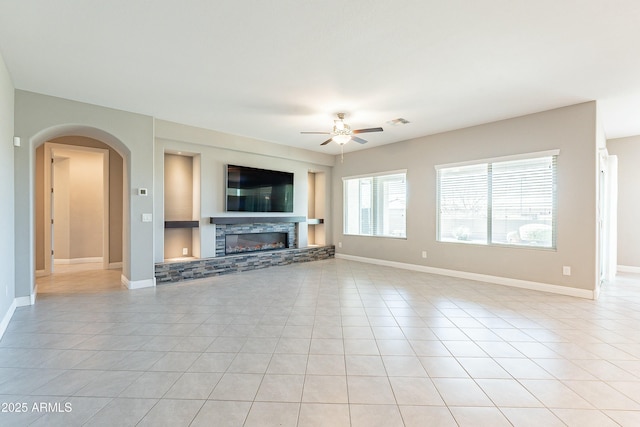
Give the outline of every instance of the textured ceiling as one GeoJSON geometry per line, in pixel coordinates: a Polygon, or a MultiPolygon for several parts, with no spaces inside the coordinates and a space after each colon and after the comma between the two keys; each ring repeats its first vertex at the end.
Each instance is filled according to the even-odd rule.
{"type": "Polygon", "coordinates": [[[16,88],[141,113],[163,119],[328,153],[340,152],[336,144],[320,147],[325,135],[300,135],[300,130],[330,130],[336,112],[345,112],[352,128],[384,126],[384,133],[361,135],[370,141],[367,145],[348,143],[344,150],[360,149],[592,100],[598,100],[601,120],[608,138],[640,134],[640,1],[550,0],[523,1],[503,0],[396,1],[382,0],[241,0],[237,1],[157,0],[0,0],[0,50],[16,88]],[[406,126],[391,126],[385,122],[402,116],[412,122],[406,126]]]}

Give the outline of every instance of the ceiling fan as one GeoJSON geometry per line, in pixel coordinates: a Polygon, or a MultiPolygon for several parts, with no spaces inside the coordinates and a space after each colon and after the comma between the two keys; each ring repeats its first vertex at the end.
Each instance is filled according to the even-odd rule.
{"type": "Polygon", "coordinates": [[[342,146],[351,140],[363,144],[368,141],[353,135],[355,134],[375,132],[382,132],[383,128],[379,127],[375,128],[371,128],[352,130],[348,124],[344,122],[345,113],[337,113],[338,119],[334,120],[333,130],[330,132],[306,131],[301,132],[301,134],[320,134],[333,135],[320,145],[325,145],[332,141],[333,141],[342,146]]]}

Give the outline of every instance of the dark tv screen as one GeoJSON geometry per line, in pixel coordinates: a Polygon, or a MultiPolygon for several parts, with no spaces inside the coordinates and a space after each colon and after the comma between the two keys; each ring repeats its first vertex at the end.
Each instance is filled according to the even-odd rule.
{"type": "Polygon", "coordinates": [[[232,212],[293,212],[293,173],[269,170],[233,165],[227,165],[226,210],[232,212]]]}

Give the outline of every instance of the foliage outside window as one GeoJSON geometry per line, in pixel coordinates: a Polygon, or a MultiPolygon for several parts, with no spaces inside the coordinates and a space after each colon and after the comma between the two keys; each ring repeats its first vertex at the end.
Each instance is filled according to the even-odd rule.
{"type": "Polygon", "coordinates": [[[482,162],[437,166],[438,212],[438,241],[483,244],[491,244],[549,248],[555,248],[557,203],[556,198],[556,175],[558,150],[554,151],[492,160],[482,162]]]}
{"type": "Polygon", "coordinates": [[[406,171],[395,171],[377,175],[343,178],[344,198],[344,234],[370,236],[376,236],[406,238],[406,171]]]}

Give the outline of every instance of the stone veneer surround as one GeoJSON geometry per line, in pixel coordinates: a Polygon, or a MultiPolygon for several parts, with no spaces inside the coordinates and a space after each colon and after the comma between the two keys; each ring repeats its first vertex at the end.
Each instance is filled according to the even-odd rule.
{"type": "Polygon", "coordinates": [[[335,254],[335,245],[328,246],[253,252],[229,256],[160,263],[155,264],[155,277],[158,285],[202,278],[269,267],[302,262],[316,261],[333,258],[335,254]]]}
{"type": "Polygon", "coordinates": [[[307,221],[305,217],[210,217],[210,224],[215,224],[216,229],[215,234],[215,257],[209,258],[165,262],[155,264],[155,276],[157,284],[171,283],[214,276],[231,273],[302,262],[317,261],[335,257],[335,246],[331,245],[327,246],[298,248],[298,223],[307,221]],[[287,233],[288,249],[248,252],[226,255],[225,250],[225,234],[262,233],[269,232],[287,233]]]}

